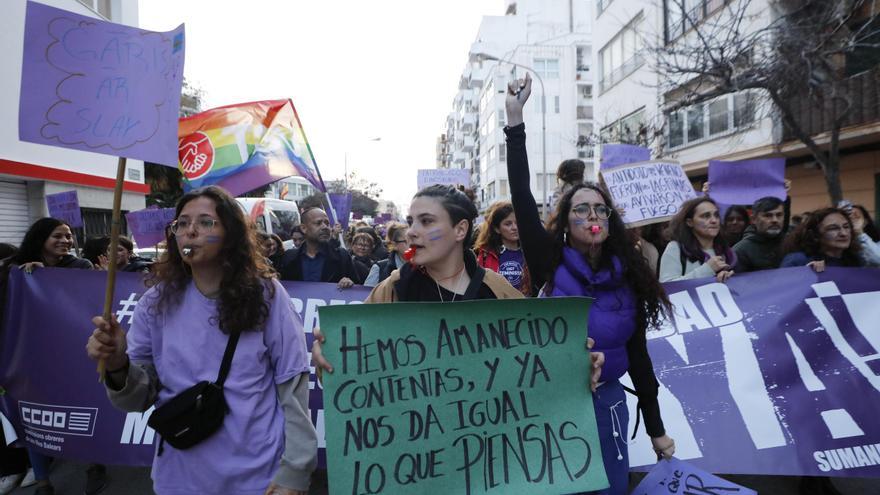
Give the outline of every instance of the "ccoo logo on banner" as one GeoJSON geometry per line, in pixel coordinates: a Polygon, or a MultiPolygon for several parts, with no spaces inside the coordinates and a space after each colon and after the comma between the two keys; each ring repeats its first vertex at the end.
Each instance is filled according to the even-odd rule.
{"type": "MultiPolygon", "coordinates": [[[[880,378],[880,269],[830,269],[819,275],[804,267],[736,275],[724,285],[709,279],[664,284],[676,311],[663,327],[648,333],[648,345],[660,386],[660,404],[667,432],[677,441],[677,456],[711,472],[730,473],[880,477],[880,378]]],[[[125,414],[111,407],[101,386],[95,383],[94,366],[81,349],[92,329],[90,317],[101,312],[104,277],[100,272],[42,269],[29,276],[12,269],[0,346],[0,383],[8,392],[0,398],[0,408],[13,422],[21,439],[48,454],[93,462],[146,465],[151,464],[156,434],[146,425],[151,411],[125,414]]],[[[334,284],[284,283],[307,330],[317,326],[317,308],[330,304],[358,303],[368,295],[365,288],[338,292],[334,284]]],[[[122,273],[119,280],[117,317],[123,325],[129,322],[143,288],[136,275],[122,273]]],[[[312,376],[310,410],[319,434],[319,461],[323,464],[323,407],[321,387],[312,376]]],[[[629,446],[632,466],[648,466],[656,461],[646,434],[641,431],[629,446]]],[[[629,400],[630,417],[634,417],[635,400],[629,400]]]]}

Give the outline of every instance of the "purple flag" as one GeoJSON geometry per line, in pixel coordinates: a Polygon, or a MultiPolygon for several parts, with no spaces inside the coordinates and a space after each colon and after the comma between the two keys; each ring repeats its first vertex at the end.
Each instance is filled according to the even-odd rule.
{"type": "MultiPolygon", "coordinates": [[[[336,193],[329,193],[329,199],[332,207],[336,213],[336,217],[343,229],[348,229],[349,225],[349,217],[351,212],[352,198],[352,193],[346,193],[338,194],[336,193]]],[[[335,224],[333,217],[330,216],[331,225],[335,224]]]]}
{"type": "Polygon", "coordinates": [[[151,247],[165,240],[165,229],[174,219],[176,208],[156,208],[154,207],[131,212],[126,214],[126,219],[135,241],[140,248],[151,247]]]}
{"type": "Polygon", "coordinates": [[[770,196],[785,200],[787,195],[784,184],[785,170],[785,158],[770,158],[730,162],[710,160],[708,170],[708,180],[710,184],[709,196],[721,204],[730,205],[750,205],[755,201],[761,198],[770,196]]]}
{"type": "Polygon", "coordinates": [[[645,147],[627,144],[602,144],[602,156],[600,162],[600,169],[604,170],[623,165],[634,163],[642,162],[650,160],[650,150],[645,147]]]}
{"type": "Polygon", "coordinates": [[[19,138],[24,141],[138,159],[176,167],[178,160],[177,126],[184,61],[184,26],[165,33],[152,32],[104,21],[29,1],[27,5],[19,114],[19,138]]]}
{"type": "Polygon", "coordinates": [[[757,495],[756,491],[741,486],[713,475],[676,458],[658,462],[632,493],[632,495],[644,495],[697,494],[753,495],[757,495]]]}
{"type": "Polygon", "coordinates": [[[65,221],[71,228],[79,228],[83,227],[83,222],[79,205],[77,191],[74,190],[70,191],[46,195],[46,199],[49,215],[54,218],[65,221]]]}

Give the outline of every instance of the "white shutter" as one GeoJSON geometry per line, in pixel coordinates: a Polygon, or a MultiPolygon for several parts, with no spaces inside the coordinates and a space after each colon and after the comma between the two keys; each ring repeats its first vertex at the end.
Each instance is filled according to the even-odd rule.
{"type": "Polygon", "coordinates": [[[0,180],[0,242],[4,242],[19,246],[25,234],[29,227],[27,191],[25,183],[0,180]]]}

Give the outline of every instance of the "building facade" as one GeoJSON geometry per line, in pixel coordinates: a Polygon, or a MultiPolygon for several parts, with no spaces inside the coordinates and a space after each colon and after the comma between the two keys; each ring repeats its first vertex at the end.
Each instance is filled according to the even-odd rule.
{"type": "MultiPolygon", "coordinates": [[[[83,215],[86,235],[109,231],[110,217],[117,166],[117,157],[25,142],[18,140],[18,119],[26,4],[26,0],[9,0],[4,3],[4,14],[0,20],[0,37],[5,48],[0,58],[6,76],[0,79],[0,113],[5,117],[0,125],[0,241],[18,245],[32,222],[48,214],[45,198],[47,194],[76,190],[83,215]]],[[[133,26],[138,26],[138,0],[41,0],[45,4],[79,14],[133,26]]],[[[145,196],[150,190],[145,183],[143,161],[128,159],[126,168],[122,208],[125,212],[145,208],[145,196]]]]}
{"type": "MultiPolygon", "coordinates": [[[[650,48],[689,42],[695,34],[691,22],[724,25],[734,16],[732,7],[741,3],[722,0],[697,0],[684,2],[690,13],[683,17],[679,0],[598,0],[594,21],[596,115],[601,141],[648,145],[653,157],[679,161],[697,187],[706,180],[709,160],[732,161],[759,158],[786,157],[786,177],[792,181],[792,213],[806,212],[830,204],[822,170],[811,157],[809,151],[786,129],[770,101],[758,90],[745,90],[694,100],[694,80],[677,80],[657,68],[656,57],[650,48]],[[684,99],[695,102],[683,107],[684,99]]],[[[856,110],[848,119],[841,134],[841,179],[844,197],[864,206],[876,217],[880,183],[880,111],[872,88],[880,72],[876,67],[854,75],[849,84],[856,110]]],[[[757,32],[778,18],[779,12],[766,0],[753,0],[743,16],[742,31],[757,32]]],[[[807,123],[807,131],[822,146],[828,145],[828,121],[822,122],[822,112],[802,104],[796,120],[807,123]]]]}
{"type": "Polygon", "coordinates": [[[438,141],[438,167],[469,169],[480,210],[484,211],[494,202],[510,199],[506,165],[506,150],[503,129],[506,124],[505,102],[507,84],[529,71],[534,79],[532,96],[525,110],[532,191],[539,205],[547,201],[556,185],[555,172],[560,161],[571,158],[583,158],[591,172],[594,168],[592,148],[586,145],[587,138],[593,131],[591,29],[591,3],[559,0],[506,1],[506,13],[502,16],[484,16],[461,76],[458,90],[442,136],[438,141]]]}

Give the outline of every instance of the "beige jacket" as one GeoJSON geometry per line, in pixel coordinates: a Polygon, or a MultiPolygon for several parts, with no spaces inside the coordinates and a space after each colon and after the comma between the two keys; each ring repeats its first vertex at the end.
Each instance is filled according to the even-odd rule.
{"type": "MultiPolygon", "coordinates": [[[[483,281],[495,295],[497,299],[507,299],[524,298],[523,294],[512,286],[503,276],[490,270],[486,270],[483,281]]],[[[390,276],[374,288],[364,303],[385,303],[396,302],[398,298],[393,286],[400,278],[400,274],[399,270],[394,270],[390,276]]]]}

